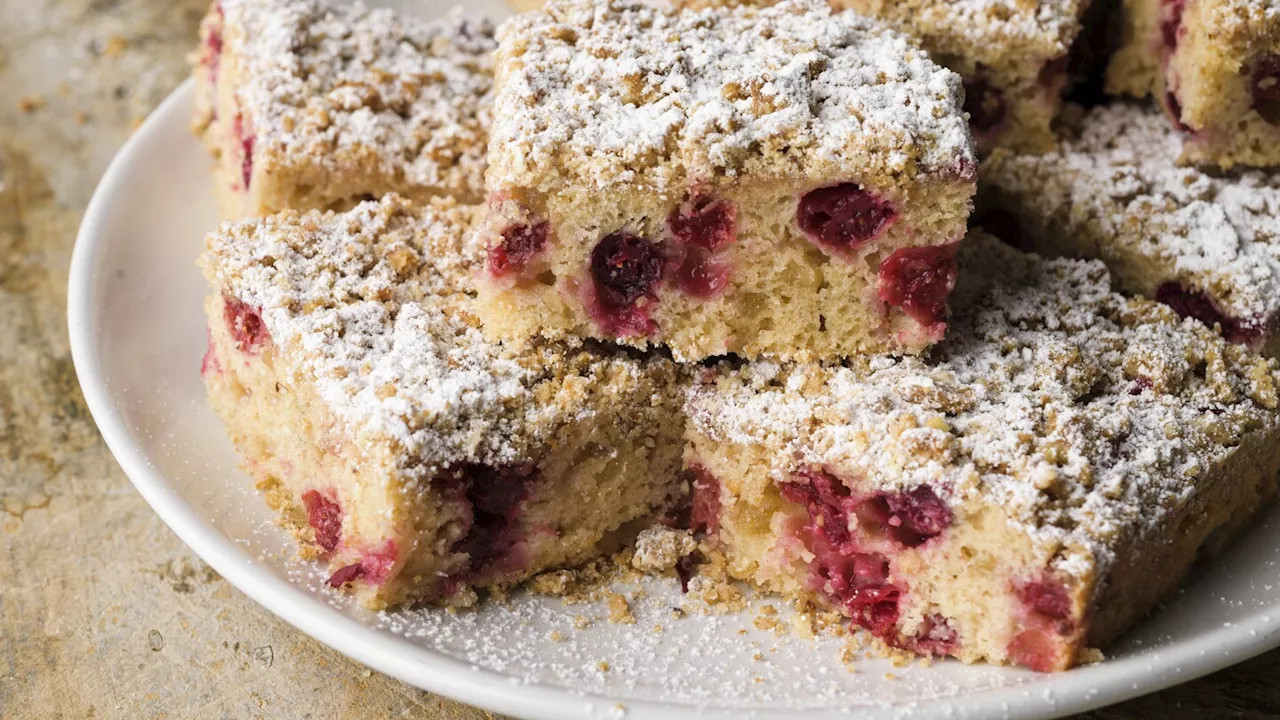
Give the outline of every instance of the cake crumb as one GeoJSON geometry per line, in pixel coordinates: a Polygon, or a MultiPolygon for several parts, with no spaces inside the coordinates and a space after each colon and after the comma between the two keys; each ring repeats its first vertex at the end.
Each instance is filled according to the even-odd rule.
{"type": "Polygon", "coordinates": [[[764,654],[757,652],[752,657],[753,660],[758,661],[763,661],[765,658],[764,654]]]}
{"type": "Polygon", "coordinates": [[[660,633],[664,631],[664,627],[660,624],[655,624],[651,630],[655,633],[660,633]]]}
{"type": "Polygon", "coordinates": [[[552,642],[563,642],[566,638],[564,634],[559,630],[552,630],[548,637],[552,642]]]}
{"type": "Polygon", "coordinates": [[[105,42],[103,48],[103,54],[109,57],[120,57],[128,47],[129,43],[127,39],[119,35],[111,35],[105,42]]]}
{"type": "Polygon", "coordinates": [[[596,666],[599,671],[604,672],[609,672],[612,666],[606,661],[601,661],[597,661],[596,666]]]}
{"type": "Polygon", "coordinates": [[[1077,660],[1080,665],[1090,664],[1096,664],[1105,660],[1105,656],[1101,650],[1097,648],[1084,648],[1079,653],[1077,660]]]}
{"type": "Polygon", "coordinates": [[[636,620],[634,615],[625,596],[615,592],[607,592],[607,597],[609,609],[609,619],[611,623],[618,624],[635,624],[636,620]]]}
{"type": "Polygon", "coordinates": [[[46,100],[41,96],[24,96],[18,100],[18,108],[21,112],[29,114],[46,106],[46,100]]]}
{"type": "Polygon", "coordinates": [[[679,530],[662,526],[654,526],[641,531],[635,540],[635,551],[631,558],[631,566],[640,571],[655,574],[665,573],[674,569],[681,559],[695,551],[697,544],[688,530],[679,530]]]}
{"type": "Polygon", "coordinates": [[[572,622],[574,629],[579,630],[583,630],[587,628],[591,625],[591,620],[583,615],[575,615],[572,622]]]}

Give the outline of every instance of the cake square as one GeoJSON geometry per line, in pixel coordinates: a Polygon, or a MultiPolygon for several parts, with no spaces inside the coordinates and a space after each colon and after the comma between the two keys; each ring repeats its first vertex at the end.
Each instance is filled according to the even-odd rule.
{"type": "Polygon", "coordinates": [[[1226,342],[1201,324],[1180,320],[1163,305],[1113,293],[1102,263],[1026,255],[979,234],[962,245],[952,333],[926,359],[879,357],[842,367],[761,363],[712,369],[690,393],[687,462],[698,474],[693,504],[733,576],[843,613],[889,645],[912,652],[1026,666],[1039,671],[1063,670],[1079,661],[1087,648],[1104,647],[1178,587],[1195,560],[1223,548],[1276,493],[1280,445],[1277,363],[1226,342]]]}
{"type": "Polygon", "coordinates": [[[510,20],[499,30],[494,115],[488,174],[487,261],[477,310],[494,338],[587,336],[642,347],[665,345],[682,362],[725,353],[786,358],[826,358],[868,352],[918,352],[944,334],[946,297],[954,282],[954,244],[962,238],[974,186],[975,155],[963,112],[960,78],[932,61],[904,36],[853,13],[834,13],[818,0],[797,0],[766,8],[742,7],[685,11],[635,2],[568,0],[510,20]]]}
{"type": "Polygon", "coordinates": [[[1266,0],[1124,0],[1124,40],[1107,69],[1107,83],[1112,92],[1155,97],[1162,103],[1175,125],[1188,133],[1182,159],[1186,162],[1230,167],[1240,165],[1262,167],[1280,164],[1280,7],[1266,0]]]}
{"type": "Polygon", "coordinates": [[[682,418],[674,364],[572,345],[531,344],[514,350],[485,341],[470,310],[469,270],[478,253],[468,239],[475,210],[443,197],[420,206],[392,195],[340,214],[285,212],[268,218],[227,224],[209,236],[202,266],[213,291],[206,302],[210,344],[202,369],[212,405],[225,422],[247,471],[303,547],[303,554],[328,564],[331,586],[352,588],[367,607],[379,608],[420,601],[470,604],[477,588],[511,584],[543,570],[581,563],[608,549],[601,543],[625,526],[665,513],[685,492],[680,473],[682,418]]]}
{"type": "Polygon", "coordinates": [[[1056,151],[1038,156],[998,150],[984,161],[977,224],[1023,247],[1044,254],[1103,259],[1120,289],[1165,302],[1178,312],[1218,327],[1227,338],[1280,358],[1280,211],[1280,179],[1272,172],[1209,173],[1177,164],[1181,135],[1158,111],[1124,103],[1097,108],[1080,118],[1056,151]]]}
{"type": "Polygon", "coordinates": [[[196,110],[193,128],[216,160],[214,191],[224,218],[254,217],[285,209],[342,209],[391,191],[415,199],[448,194],[469,203],[483,199],[483,173],[492,82],[493,27],[488,21],[455,13],[431,22],[400,16],[388,10],[322,0],[218,0],[201,24],[201,47],[195,55],[196,110]]]}

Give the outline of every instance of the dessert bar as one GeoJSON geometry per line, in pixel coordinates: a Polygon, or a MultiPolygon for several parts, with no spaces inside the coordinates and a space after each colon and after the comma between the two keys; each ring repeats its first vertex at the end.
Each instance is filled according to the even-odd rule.
{"type": "Polygon", "coordinates": [[[481,200],[492,76],[493,28],[488,21],[454,14],[431,22],[402,17],[383,9],[371,10],[359,3],[331,3],[320,0],[219,0],[201,24],[202,46],[195,56],[196,114],[193,127],[216,160],[214,191],[225,218],[255,217],[284,209],[342,209],[392,190],[415,199],[450,194],[470,203],[481,200]]]}
{"type": "Polygon", "coordinates": [[[1107,70],[1107,83],[1112,92],[1155,97],[1162,103],[1176,127],[1188,133],[1182,159],[1195,164],[1269,166],[1280,164],[1280,7],[1267,0],[1124,0],[1123,41],[1107,70]]]}
{"type": "Polygon", "coordinates": [[[1091,257],[1105,261],[1120,289],[1153,298],[1219,329],[1229,340],[1250,346],[1272,356],[1280,356],[1277,320],[1280,309],[1280,177],[1262,170],[1216,175],[1176,164],[1180,135],[1157,110],[1121,103],[1096,109],[1079,119],[1057,150],[1040,156],[998,150],[984,162],[977,225],[1041,254],[1091,257]]]}
{"type": "Polygon", "coordinates": [[[209,347],[202,368],[212,406],[224,420],[248,472],[309,555],[329,565],[329,585],[353,588],[364,604],[375,609],[423,599],[465,605],[475,600],[475,588],[508,584],[549,568],[573,565],[594,558],[615,532],[667,511],[683,495],[680,474],[682,418],[673,363],[573,345],[532,344],[515,351],[485,341],[468,309],[467,277],[478,253],[467,242],[474,210],[443,197],[419,207],[393,195],[340,214],[283,212],[270,218],[227,224],[209,237],[202,264],[213,291],[207,300],[209,347]]]}
{"type": "Polygon", "coordinates": [[[567,0],[510,20],[499,30],[494,117],[488,169],[487,259],[477,308],[489,334],[506,339],[577,336],[615,341],[639,347],[665,345],[682,362],[722,354],[813,359],[883,351],[916,353],[944,335],[946,298],[954,282],[954,253],[970,210],[976,164],[958,76],[934,63],[905,36],[853,13],[834,13],[818,0],[797,0],[766,8],[744,7],[683,11],[618,0],[607,2],[567,0]]]}
{"type": "Polygon", "coordinates": [[[694,485],[695,519],[723,551],[730,573],[767,589],[837,609],[890,646],[921,654],[1022,665],[1040,671],[1062,670],[1078,662],[1087,648],[1103,647],[1177,589],[1196,559],[1216,553],[1275,494],[1280,455],[1277,365],[1148,299],[1126,299],[1110,290],[1106,269],[1099,261],[1043,260],[976,233],[962,248],[952,333],[924,359],[879,357],[839,367],[762,363],[713,369],[690,393],[687,462],[700,479],[694,485]]]}

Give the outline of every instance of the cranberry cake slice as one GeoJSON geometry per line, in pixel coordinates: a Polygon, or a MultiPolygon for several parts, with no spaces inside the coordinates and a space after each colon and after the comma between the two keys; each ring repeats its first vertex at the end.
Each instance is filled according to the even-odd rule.
{"type": "Polygon", "coordinates": [[[1088,112],[1055,152],[1036,156],[998,150],[983,163],[978,225],[1027,249],[1050,255],[1084,256],[1104,260],[1121,289],[1167,303],[1179,313],[1218,327],[1230,341],[1245,344],[1276,358],[1280,356],[1280,177],[1271,172],[1253,171],[1225,175],[1208,173],[1176,164],[1180,135],[1157,111],[1122,103],[1088,112]]]}
{"type": "Polygon", "coordinates": [[[456,14],[428,22],[353,3],[335,3],[322,0],[218,0],[201,25],[202,48],[195,54],[196,112],[193,127],[216,160],[214,187],[222,216],[232,219],[265,215],[284,209],[345,209],[360,201],[392,191],[416,199],[448,194],[470,203],[483,199],[484,160],[492,82],[493,27],[488,21],[456,14]]]}
{"type": "Polygon", "coordinates": [[[1188,133],[1182,159],[1195,164],[1266,166],[1280,165],[1280,7],[1268,0],[1124,0],[1124,41],[1109,65],[1106,83],[1113,92],[1156,97],[1163,105],[1174,125],[1188,133]]]}
{"type": "Polygon", "coordinates": [[[467,280],[474,257],[464,240],[475,211],[440,197],[417,209],[405,199],[391,196],[338,214],[284,212],[270,218],[227,224],[209,237],[202,264],[213,291],[206,303],[210,343],[202,369],[212,405],[224,420],[249,472],[309,555],[328,564],[331,586],[352,588],[367,607],[378,608],[422,600],[469,604],[476,588],[513,583],[542,570],[590,560],[630,524],[664,513],[679,499],[682,419],[673,363],[571,346],[532,345],[512,351],[484,340],[468,307],[467,280]]]}
{"type": "Polygon", "coordinates": [[[1104,265],[1095,261],[1040,259],[976,234],[961,251],[962,278],[950,335],[927,359],[879,357],[841,366],[759,364],[711,369],[688,396],[688,464],[695,472],[695,519],[724,552],[730,573],[769,590],[830,606],[893,647],[917,653],[1056,671],[1071,667],[1086,648],[1104,647],[1177,588],[1197,558],[1223,548],[1275,494],[1280,455],[1277,365],[1148,300],[1125,298],[1111,291],[1104,265]]]}
{"type": "Polygon", "coordinates": [[[495,338],[587,336],[637,346],[664,345],[685,362],[724,353],[785,358],[827,358],[874,351],[918,352],[944,333],[946,298],[954,283],[954,250],[970,210],[976,164],[958,76],[934,63],[904,36],[853,13],[833,13],[818,0],[798,0],[767,8],[743,7],[685,11],[618,0],[569,0],[511,19],[499,29],[494,116],[488,174],[487,255],[477,310],[495,338]]]}

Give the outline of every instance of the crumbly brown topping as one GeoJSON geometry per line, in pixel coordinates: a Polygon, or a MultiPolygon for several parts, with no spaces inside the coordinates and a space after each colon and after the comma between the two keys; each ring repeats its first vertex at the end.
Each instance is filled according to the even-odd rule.
{"type": "Polygon", "coordinates": [[[405,471],[431,477],[442,467],[464,461],[501,465],[525,460],[557,427],[586,411],[593,392],[606,393],[643,373],[648,363],[556,344],[508,349],[485,340],[468,308],[470,286],[467,273],[479,251],[470,232],[474,209],[442,198],[420,207],[393,195],[340,214],[285,212],[270,218],[226,224],[207,239],[203,267],[212,287],[257,309],[275,347],[318,392],[356,437],[384,448],[405,471]]]}
{"type": "Polygon", "coordinates": [[[747,176],[797,175],[827,177],[858,168],[865,173],[970,175],[974,148],[961,106],[960,78],[930,61],[908,38],[852,13],[834,13],[820,0],[791,0],[769,8],[739,7],[686,11],[626,1],[560,0],[541,11],[515,17],[499,29],[498,86],[490,161],[489,188],[524,187],[547,193],[562,186],[597,188],[639,184],[661,191],[683,192],[689,185],[747,176]]]}
{"type": "Polygon", "coordinates": [[[1178,274],[1197,278],[1195,285],[1216,299],[1228,314],[1242,319],[1269,318],[1280,312],[1280,179],[1275,174],[1255,171],[1222,176],[1177,164],[1183,137],[1160,111],[1121,102],[1093,110],[1081,122],[1078,136],[1062,141],[1055,151],[1041,155],[1021,155],[998,149],[983,166],[983,183],[1025,204],[1036,215],[1065,223],[1082,238],[1122,247],[1172,266],[1178,274]]]}
{"type": "Polygon", "coordinates": [[[692,426],[718,440],[764,445],[777,451],[774,472],[781,480],[801,466],[827,464],[875,489],[900,490],[928,483],[957,508],[970,503],[1001,507],[1035,539],[1062,549],[1056,564],[1063,571],[1081,575],[1108,563],[1117,547],[1138,536],[1194,497],[1217,463],[1253,432],[1275,432],[1280,425],[1277,364],[1227,342],[1194,320],[1179,321],[1168,308],[1148,301],[1127,299],[1110,290],[1107,270],[1098,262],[1044,259],[1020,253],[977,233],[966,242],[951,334],[930,358],[874,358],[842,368],[784,367],[768,363],[723,371],[690,391],[687,408],[692,426]]]}
{"type": "Polygon", "coordinates": [[[222,0],[224,53],[235,53],[243,80],[235,90],[259,157],[328,164],[338,168],[374,164],[380,172],[423,186],[482,188],[492,83],[493,26],[489,21],[455,14],[430,22],[399,16],[386,9],[370,9],[359,3],[332,3],[325,0],[222,0]]]}
{"type": "MultiPolygon", "coordinates": [[[[1080,17],[1088,3],[1084,0],[1043,0],[1036,2],[1021,0],[838,0],[835,4],[852,8],[884,20],[896,28],[919,37],[931,52],[959,56],[991,66],[1024,65],[1030,60],[1044,60],[1066,56],[1081,27],[1080,17]]],[[[1039,72],[1039,66],[1029,69],[1033,75],[1039,72]]]]}

